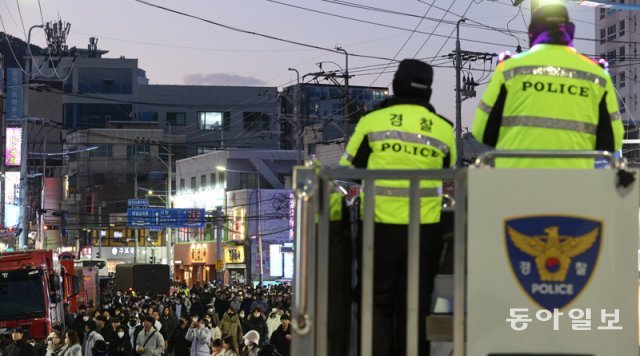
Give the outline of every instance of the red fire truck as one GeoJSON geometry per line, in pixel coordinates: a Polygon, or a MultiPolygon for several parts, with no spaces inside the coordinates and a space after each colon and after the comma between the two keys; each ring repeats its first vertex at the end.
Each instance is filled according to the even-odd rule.
{"type": "MultiPolygon", "coordinates": [[[[38,340],[44,340],[52,330],[52,324],[64,324],[64,312],[63,308],[64,296],[61,279],[62,275],[59,263],[52,251],[38,250],[0,253],[0,329],[8,329],[16,327],[22,327],[28,329],[31,336],[38,340]]],[[[67,278],[62,278],[71,282],[73,278],[67,274],[67,278]]]]}

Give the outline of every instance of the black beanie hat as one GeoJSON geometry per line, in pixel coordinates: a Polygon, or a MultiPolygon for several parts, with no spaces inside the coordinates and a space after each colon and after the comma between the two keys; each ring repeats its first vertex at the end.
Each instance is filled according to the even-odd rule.
{"type": "Polygon", "coordinates": [[[393,79],[393,88],[395,96],[424,98],[429,99],[431,91],[431,85],[433,81],[433,68],[428,63],[413,59],[403,59],[400,63],[393,79]]]}

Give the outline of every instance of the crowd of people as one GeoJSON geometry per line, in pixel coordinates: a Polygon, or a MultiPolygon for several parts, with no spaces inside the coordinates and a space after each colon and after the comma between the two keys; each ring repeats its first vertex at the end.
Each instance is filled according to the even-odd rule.
{"type": "Polygon", "coordinates": [[[235,285],[198,284],[191,288],[176,282],[169,295],[141,295],[131,291],[116,291],[111,304],[97,309],[92,303],[78,306],[77,313],[67,315],[66,328],[56,324],[46,341],[46,345],[41,346],[32,339],[26,329],[18,328],[11,330],[11,334],[0,347],[0,356],[129,356],[133,355],[150,356],[289,356],[292,336],[290,323],[291,287],[285,284],[260,287],[249,285],[235,285]]]}

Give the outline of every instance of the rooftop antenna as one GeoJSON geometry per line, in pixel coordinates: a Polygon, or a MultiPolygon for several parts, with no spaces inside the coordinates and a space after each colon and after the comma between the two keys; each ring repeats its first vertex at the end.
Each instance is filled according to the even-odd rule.
{"type": "Polygon", "coordinates": [[[66,45],[67,37],[69,33],[71,24],[67,22],[63,22],[60,18],[58,21],[51,21],[46,24],[45,28],[45,32],[49,49],[52,55],[61,55],[65,51],[66,45]]]}

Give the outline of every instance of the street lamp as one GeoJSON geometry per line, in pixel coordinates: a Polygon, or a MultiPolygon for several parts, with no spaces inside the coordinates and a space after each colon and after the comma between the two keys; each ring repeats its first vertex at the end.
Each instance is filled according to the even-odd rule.
{"type": "MultiPolygon", "coordinates": [[[[260,267],[259,274],[259,285],[262,286],[263,284],[264,269],[263,268],[263,255],[262,238],[261,199],[261,195],[260,178],[261,178],[259,166],[256,166],[256,171],[244,171],[227,169],[226,167],[222,166],[216,166],[216,169],[220,171],[239,173],[255,174],[257,182],[257,204],[258,240],[258,244],[259,266],[260,267]]],[[[249,274],[249,280],[251,277],[249,274]]]]}

